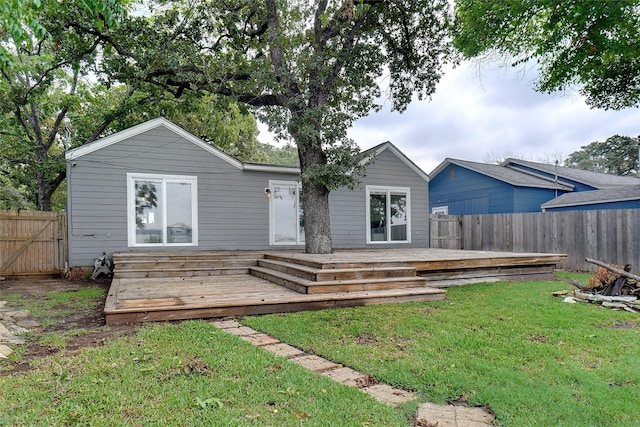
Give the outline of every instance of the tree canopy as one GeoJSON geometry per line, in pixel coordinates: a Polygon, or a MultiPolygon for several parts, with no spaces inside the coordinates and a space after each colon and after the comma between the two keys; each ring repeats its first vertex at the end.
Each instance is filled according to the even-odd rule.
{"type": "Polygon", "coordinates": [[[614,135],[601,142],[597,141],[593,142],[570,154],[565,160],[565,166],[594,171],[617,175],[638,175],[638,170],[639,140],[626,136],[614,135]]]}
{"type": "Polygon", "coordinates": [[[514,66],[535,59],[540,69],[540,78],[537,87],[540,91],[549,92],[566,89],[578,84],[589,106],[606,109],[621,109],[640,106],[640,0],[513,0],[496,2],[481,0],[455,0],[457,31],[454,43],[466,57],[478,57],[485,54],[497,53],[508,56],[514,66]]]}
{"type": "MultiPolygon", "coordinates": [[[[2,146],[0,158],[0,198],[4,208],[34,206],[41,210],[64,207],[64,199],[56,206],[54,194],[66,177],[64,148],[73,148],[152,118],[163,115],[198,136],[242,160],[268,161],[256,139],[257,127],[253,115],[232,101],[201,93],[192,93],[177,99],[165,90],[143,81],[146,69],[136,68],[137,79],[116,80],[105,73],[113,71],[104,67],[104,61],[111,60],[112,50],[103,35],[130,37],[124,22],[131,22],[121,1],[88,1],[81,4],[53,2],[21,1],[11,1],[11,12],[2,9],[2,32],[0,36],[0,94],[4,102],[0,105],[0,142],[2,146]]],[[[155,53],[169,56],[170,52],[155,49],[155,53]]]]}
{"type": "MultiPolygon", "coordinates": [[[[357,145],[346,138],[346,131],[355,120],[378,108],[377,99],[381,96],[380,77],[387,74],[387,95],[396,110],[403,111],[414,95],[421,99],[432,95],[442,72],[442,66],[451,54],[449,39],[450,12],[447,0],[376,0],[312,1],[294,0],[234,1],[211,0],[207,1],[176,1],[154,11],[150,20],[130,20],[127,34],[136,33],[137,37],[119,38],[97,32],[119,54],[106,59],[109,75],[121,80],[134,77],[138,68],[147,69],[144,81],[166,89],[178,98],[193,90],[201,90],[230,97],[258,109],[257,113],[278,134],[295,142],[300,161],[305,221],[306,252],[323,253],[331,251],[328,196],[330,190],[343,186],[353,187],[364,170],[357,145]],[[172,55],[157,55],[156,50],[168,47],[172,55]]],[[[94,31],[83,27],[80,31],[94,31]]]]}

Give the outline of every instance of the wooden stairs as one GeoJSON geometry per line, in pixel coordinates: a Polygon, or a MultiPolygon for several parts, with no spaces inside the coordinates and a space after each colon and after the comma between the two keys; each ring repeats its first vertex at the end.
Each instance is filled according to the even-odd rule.
{"type": "Polygon", "coordinates": [[[264,257],[264,252],[234,252],[230,251],[220,252],[207,252],[203,251],[193,252],[184,252],[130,252],[114,253],[113,258],[115,266],[115,278],[155,278],[178,277],[195,277],[249,274],[249,268],[257,265],[258,259],[264,257]]]}
{"type": "Polygon", "coordinates": [[[294,258],[281,253],[249,252],[236,252],[144,252],[114,253],[115,277],[121,279],[219,276],[249,274],[303,294],[341,293],[425,287],[425,279],[417,275],[416,269],[399,262],[372,261],[324,262],[294,258]]]}
{"type": "Polygon", "coordinates": [[[308,260],[302,260],[281,255],[266,253],[264,259],[259,259],[256,266],[249,267],[250,274],[304,294],[311,294],[344,292],[367,291],[424,287],[425,283],[424,278],[417,276],[416,269],[395,263],[375,262],[364,262],[326,263],[308,260]]]}

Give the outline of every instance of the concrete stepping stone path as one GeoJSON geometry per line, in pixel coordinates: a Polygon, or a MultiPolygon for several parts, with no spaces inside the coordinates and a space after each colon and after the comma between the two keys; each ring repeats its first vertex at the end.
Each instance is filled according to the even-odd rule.
{"type": "MultiPolygon", "coordinates": [[[[383,403],[394,406],[400,405],[415,400],[416,396],[412,392],[396,388],[386,384],[379,383],[369,376],[316,355],[308,354],[301,350],[280,341],[266,334],[256,331],[233,320],[212,321],[213,325],[224,331],[240,337],[249,342],[276,355],[284,357],[295,363],[312,371],[326,376],[345,385],[355,387],[368,394],[383,403]]],[[[484,427],[493,425],[494,417],[482,408],[474,408],[450,405],[439,405],[431,403],[423,403],[419,407],[414,419],[416,426],[461,427],[484,427]]]]}

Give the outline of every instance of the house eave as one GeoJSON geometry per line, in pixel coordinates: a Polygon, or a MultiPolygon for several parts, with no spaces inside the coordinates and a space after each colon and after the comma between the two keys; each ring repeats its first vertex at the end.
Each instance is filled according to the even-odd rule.
{"type": "Polygon", "coordinates": [[[301,171],[299,167],[291,167],[279,165],[256,164],[250,163],[242,163],[242,170],[261,172],[270,172],[279,173],[300,175],[301,171]]]}
{"type": "Polygon", "coordinates": [[[556,204],[546,204],[541,205],[542,209],[550,209],[566,207],[583,206],[598,204],[607,203],[614,203],[630,201],[640,201],[640,197],[625,197],[627,198],[611,199],[604,199],[585,201],[579,202],[575,202],[556,204]]]}

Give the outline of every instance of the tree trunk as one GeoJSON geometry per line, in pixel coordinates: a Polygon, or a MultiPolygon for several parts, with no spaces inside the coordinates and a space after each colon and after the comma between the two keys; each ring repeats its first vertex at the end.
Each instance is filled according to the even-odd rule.
{"type": "Polygon", "coordinates": [[[305,238],[305,252],[313,254],[331,254],[332,249],[329,201],[329,190],[317,174],[319,169],[326,165],[327,161],[326,156],[322,148],[319,126],[315,120],[309,120],[309,110],[300,109],[292,111],[292,117],[289,123],[289,130],[296,143],[300,162],[302,187],[302,197],[305,238]],[[311,129],[308,123],[316,123],[311,129]]]}
{"type": "Polygon", "coordinates": [[[42,177],[40,172],[36,172],[37,198],[37,206],[39,211],[51,211],[51,197],[53,192],[49,183],[42,177]]]}
{"type": "Polygon", "coordinates": [[[329,191],[323,186],[315,184],[312,180],[302,178],[302,191],[305,238],[305,252],[313,254],[328,254],[332,252],[329,200],[329,191]]]}

